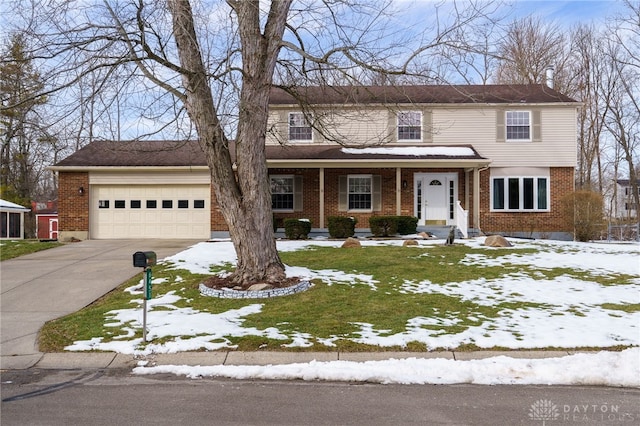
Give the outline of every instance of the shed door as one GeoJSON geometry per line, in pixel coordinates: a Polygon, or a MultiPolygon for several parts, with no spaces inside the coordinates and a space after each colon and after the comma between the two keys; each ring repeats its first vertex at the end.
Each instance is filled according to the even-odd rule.
{"type": "Polygon", "coordinates": [[[50,218],[49,221],[49,239],[58,239],[58,219],[56,218],[50,218]]]}

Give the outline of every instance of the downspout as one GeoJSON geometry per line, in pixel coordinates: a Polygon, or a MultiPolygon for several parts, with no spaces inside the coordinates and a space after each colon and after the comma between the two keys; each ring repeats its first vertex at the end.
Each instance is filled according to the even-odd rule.
{"type": "Polygon", "coordinates": [[[319,170],[319,224],[318,228],[325,229],[325,213],[324,209],[325,209],[324,203],[325,171],[322,166],[319,170]]]}
{"type": "Polygon", "coordinates": [[[402,190],[401,175],[401,168],[397,166],[396,171],[396,215],[399,216],[402,214],[401,209],[401,195],[402,190]]]}
{"type": "Polygon", "coordinates": [[[480,223],[480,172],[487,170],[490,167],[487,166],[480,168],[477,167],[473,169],[473,227],[477,230],[478,234],[482,234],[480,223]]]}

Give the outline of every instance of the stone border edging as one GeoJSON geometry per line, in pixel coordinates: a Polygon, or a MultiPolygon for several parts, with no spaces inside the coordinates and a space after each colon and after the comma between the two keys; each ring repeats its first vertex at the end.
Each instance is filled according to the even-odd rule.
{"type": "Polygon", "coordinates": [[[306,290],[312,286],[311,281],[302,281],[296,285],[284,288],[277,288],[268,290],[252,291],[242,291],[230,289],[225,289],[223,290],[210,288],[201,283],[199,286],[200,293],[205,296],[232,299],[266,298],[285,296],[295,294],[306,290]]]}

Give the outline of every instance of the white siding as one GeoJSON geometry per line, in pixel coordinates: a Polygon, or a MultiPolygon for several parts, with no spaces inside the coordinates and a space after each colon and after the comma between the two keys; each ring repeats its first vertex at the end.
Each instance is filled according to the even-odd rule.
{"type": "MultiPolygon", "coordinates": [[[[331,135],[344,143],[355,144],[371,144],[394,141],[396,132],[395,110],[422,110],[425,118],[423,125],[427,134],[419,144],[453,145],[470,144],[484,157],[492,160],[491,167],[531,166],[536,167],[575,167],[577,151],[576,106],[534,105],[530,106],[525,104],[512,107],[519,110],[540,111],[541,140],[526,142],[497,142],[497,114],[513,108],[505,105],[452,106],[434,105],[416,105],[392,109],[374,105],[368,111],[359,111],[347,106],[339,113],[334,110],[324,110],[317,113],[324,126],[331,135]]],[[[287,134],[286,109],[270,111],[270,124],[271,133],[267,137],[267,143],[277,143],[276,135],[286,142],[287,134]]],[[[330,142],[314,134],[314,142],[325,143],[330,142]]]]}
{"type": "Polygon", "coordinates": [[[538,142],[496,142],[496,118],[497,110],[486,108],[471,109],[467,108],[455,109],[435,109],[433,115],[434,132],[433,143],[446,145],[453,144],[471,144],[482,156],[492,160],[491,167],[531,166],[538,167],[575,167],[577,157],[576,110],[572,107],[537,107],[541,112],[541,126],[542,140],[538,142]]]}
{"type": "MultiPolygon", "coordinates": [[[[384,143],[390,141],[389,111],[385,108],[377,108],[366,110],[351,108],[341,108],[339,109],[320,109],[312,113],[317,121],[314,133],[313,143],[337,143],[363,145],[384,143]]],[[[288,112],[293,110],[270,110],[266,140],[266,144],[277,144],[288,143],[288,112]]],[[[299,143],[305,145],[307,142],[299,143]]]]}
{"type": "Polygon", "coordinates": [[[202,170],[169,172],[165,171],[127,171],[117,172],[113,171],[91,172],[89,175],[89,183],[93,185],[118,184],[174,184],[179,181],[182,184],[210,184],[210,173],[207,168],[202,170]]]}

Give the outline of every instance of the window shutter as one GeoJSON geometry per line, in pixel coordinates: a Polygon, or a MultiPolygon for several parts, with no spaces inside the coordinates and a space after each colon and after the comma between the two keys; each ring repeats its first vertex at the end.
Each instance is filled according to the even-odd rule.
{"type": "Polygon", "coordinates": [[[397,120],[397,111],[390,109],[388,111],[388,142],[393,143],[397,142],[398,137],[397,120]]]}
{"type": "Polygon", "coordinates": [[[279,111],[279,117],[278,122],[276,128],[277,135],[277,139],[280,144],[287,144],[289,140],[289,128],[288,113],[285,111],[279,111]]]}
{"type": "Polygon", "coordinates": [[[348,180],[346,175],[341,175],[343,176],[339,176],[339,186],[338,209],[340,211],[348,211],[348,180]]]}
{"type": "Polygon", "coordinates": [[[432,111],[423,111],[422,124],[422,137],[423,141],[428,143],[433,142],[433,132],[432,115],[432,111]]]}
{"type": "Polygon", "coordinates": [[[505,142],[505,137],[506,139],[505,132],[506,132],[505,125],[505,110],[499,108],[496,112],[496,142],[505,142]]]}
{"type": "Polygon", "coordinates": [[[303,211],[303,177],[298,175],[294,176],[294,211],[303,211]]]}
{"type": "Polygon", "coordinates": [[[532,126],[532,142],[541,142],[541,110],[533,110],[531,114],[532,126]]]}
{"type": "Polygon", "coordinates": [[[378,211],[382,210],[381,189],[381,175],[372,175],[372,211],[378,211]]]}

